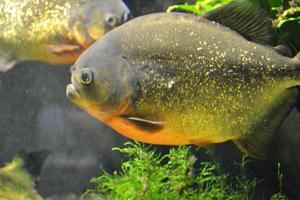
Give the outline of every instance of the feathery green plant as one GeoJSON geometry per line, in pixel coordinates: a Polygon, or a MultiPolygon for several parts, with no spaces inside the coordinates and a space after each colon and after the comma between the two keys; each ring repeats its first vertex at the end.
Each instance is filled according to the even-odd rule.
{"type": "Polygon", "coordinates": [[[279,186],[280,192],[275,194],[271,197],[271,200],[288,200],[288,198],[283,195],[282,192],[282,182],[283,176],[281,172],[281,166],[279,162],[277,165],[277,175],[279,182],[279,186]]]}
{"type": "MultiPolygon", "coordinates": [[[[225,174],[220,173],[220,168],[218,164],[213,162],[202,162],[199,169],[195,168],[196,157],[191,152],[189,146],[184,146],[170,149],[169,153],[165,155],[161,155],[154,150],[150,149],[139,143],[134,143],[128,142],[125,148],[115,148],[114,150],[120,151],[128,156],[128,160],[122,163],[121,171],[111,174],[104,172],[104,174],[91,180],[91,182],[95,184],[95,188],[87,191],[83,196],[92,193],[99,194],[100,199],[136,200],[141,199],[150,200],[163,199],[165,200],[170,199],[174,200],[185,199],[201,199],[238,200],[242,199],[244,200],[251,199],[252,192],[256,184],[256,180],[250,180],[241,174],[235,178],[238,184],[233,184],[229,177],[225,174]]],[[[243,162],[240,167],[244,167],[243,162]]]]}
{"type": "Polygon", "coordinates": [[[221,6],[226,4],[232,1],[233,0],[198,0],[194,3],[196,4],[187,4],[187,3],[180,5],[173,5],[169,7],[168,6],[167,12],[178,11],[182,11],[195,14],[197,15],[201,15],[214,9],[221,6]]]}

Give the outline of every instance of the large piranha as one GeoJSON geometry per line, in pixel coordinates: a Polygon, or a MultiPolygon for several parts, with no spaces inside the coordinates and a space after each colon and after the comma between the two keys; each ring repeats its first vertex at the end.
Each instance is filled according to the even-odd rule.
{"type": "Polygon", "coordinates": [[[55,64],[73,64],[82,52],[94,42],[106,33],[114,28],[127,21],[130,17],[130,11],[122,0],[54,0],[50,1],[46,0],[25,0],[21,1],[13,0],[0,0],[0,25],[1,29],[0,36],[0,71],[6,71],[11,68],[19,61],[37,60],[55,64]]]}
{"type": "Polygon", "coordinates": [[[282,46],[273,47],[267,44],[273,43],[273,33],[271,23],[267,15],[258,2],[254,1],[240,0],[231,3],[201,17],[178,13],[167,13],[153,14],[137,18],[113,30],[86,50],[71,68],[72,74],[71,83],[67,87],[66,94],[71,101],[120,133],[130,138],[147,143],[170,145],[182,145],[186,144],[207,145],[232,140],[241,150],[257,158],[266,159],[271,152],[269,148],[275,132],[289,113],[297,104],[299,96],[298,89],[300,82],[300,63],[299,54],[294,58],[287,57],[288,51],[282,46]]]}

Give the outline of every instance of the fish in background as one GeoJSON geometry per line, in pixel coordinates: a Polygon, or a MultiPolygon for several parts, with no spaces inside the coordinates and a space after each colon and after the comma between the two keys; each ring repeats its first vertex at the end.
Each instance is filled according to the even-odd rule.
{"type": "Polygon", "coordinates": [[[2,0],[0,3],[0,25],[1,29],[0,36],[0,71],[6,71],[13,67],[17,62],[24,61],[42,61],[54,64],[71,64],[77,59],[81,52],[106,33],[114,28],[127,21],[130,17],[130,11],[122,0],[62,0],[55,0],[51,1],[45,0],[27,0],[21,1],[13,0],[2,0]]]}
{"type": "Polygon", "coordinates": [[[243,151],[256,158],[267,159],[272,153],[269,148],[276,132],[285,118],[298,103],[299,93],[298,88],[299,84],[300,54],[294,58],[286,57],[286,52],[279,46],[275,48],[269,46],[273,41],[274,35],[270,19],[258,1],[237,0],[200,17],[185,14],[165,13],[149,15],[137,18],[115,29],[94,44],[82,54],[71,69],[72,73],[71,83],[67,87],[66,93],[71,101],[120,133],[130,138],[147,143],[171,145],[181,145],[185,144],[206,145],[228,141],[232,141],[243,151]]]}
{"type": "Polygon", "coordinates": [[[12,161],[4,166],[5,167],[0,168],[0,199],[11,200],[21,199],[24,200],[39,200],[43,198],[37,193],[36,187],[36,182],[41,171],[42,166],[44,162],[49,155],[51,151],[44,149],[37,152],[33,152],[26,154],[23,153],[23,156],[19,156],[15,157],[12,161]]]}

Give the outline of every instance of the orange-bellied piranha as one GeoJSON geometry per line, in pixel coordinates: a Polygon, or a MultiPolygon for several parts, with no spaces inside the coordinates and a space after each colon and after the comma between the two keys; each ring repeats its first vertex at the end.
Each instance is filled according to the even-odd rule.
{"type": "Polygon", "coordinates": [[[243,0],[237,0],[201,17],[180,13],[164,13],[147,15],[134,19],[115,29],[94,44],[83,53],[72,67],[72,81],[67,87],[66,94],[71,101],[120,133],[130,138],[147,143],[170,145],[182,145],[186,144],[205,145],[223,142],[231,140],[242,150],[254,157],[264,159],[269,155],[269,145],[273,138],[273,134],[278,128],[283,120],[296,105],[299,97],[298,90],[300,83],[300,64],[299,55],[293,58],[283,56],[282,48],[274,48],[266,44],[272,43],[273,32],[267,15],[258,2],[243,0]]]}

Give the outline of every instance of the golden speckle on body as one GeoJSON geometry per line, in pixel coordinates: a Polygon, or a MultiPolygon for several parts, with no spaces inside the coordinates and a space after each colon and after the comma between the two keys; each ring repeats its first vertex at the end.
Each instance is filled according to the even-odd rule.
{"type": "MultiPolygon", "coordinates": [[[[142,94],[137,101],[135,106],[136,112],[143,116],[147,109],[147,116],[152,120],[151,116],[161,116],[167,123],[166,130],[180,135],[192,135],[196,138],[219,138],[217,140],[240,137],[242,135],[247,135],[251,131],[253,123],[258,123],[265,112],[270,109],[285,87],[290,84],[290,78],[286,78],[286,66],[281,63],[272,62],[271,57],[277,56],[272,52],[259,53],[263,50],[255,44],[238,37],[236,41],[225,39],[221,40],[218,32],[210,32],[208,28],[210,25],[203,23],[201,28],[207,31],[198,31],[197,27],[190,31],[189,24],[179,19],[176,23],[181,27],[167,28],[155,22],[139,27],[139,34],[135,36],[135,31],[126,31],[126,38],[134,38],[123,42],[131,44],[138,37],[142,42],[137,44],[134,48],[127,48],[131,45],[124,45],[123,52],[130,54],[129,59],[132,65],[137,67],[136,71],[142,87],[142,94]],[[148,26],[153,26],[162,31],[154,33],[154,41],[148,35],[140,33],[147,32],[148,26]],[[154,70],[146,71],[140,67],[140,59],[147,63],[154,70]],[[188,45],[184,39],[187,34],[189,38],[188,45]]],[[[227,29],[221,33],[223,38],[230,37],[227,29]]]]}
{"type": "MultiPolygon", "coordinates": [[[[126,131],[121,122],[117,124],[108,124],[118,131],[129,137],[150,143],[163,144],[203,144],[223,142],[229,140],[234,140],[246,137],[254,133],[254,129],[265,120],[268,114],[279,106],[287,89],[299,83],[299,76],[292,69],[290,59],[279,55],[275,50],[249,41],[227,28],[202,18],[181,14],[155,14],[132,20],[107,35],[108,42],[114,41],[112,46],[104,41],[98,45],[104,44],[106,48],[110,47],[115,48],[121,54],[126,56],[126,66],[131,70],[135,80],[139,82],[139,92],[136,98],[128,103],[130,108],[126,111],[127,116],[141,117],[151,121],[165,122],[163,129],[156,132],[149,132],[133,124],[134,131],[126,131]],[[145,18],[148,23],[143,23],[145,18]]],[[[119,59],[119,55],[112,54],[112,62],[119,59]]],[[[99,60],[99,68],[107,66],[99,60]]],[[[103,52],[97,52],[100,59],[103,52]]]]}

